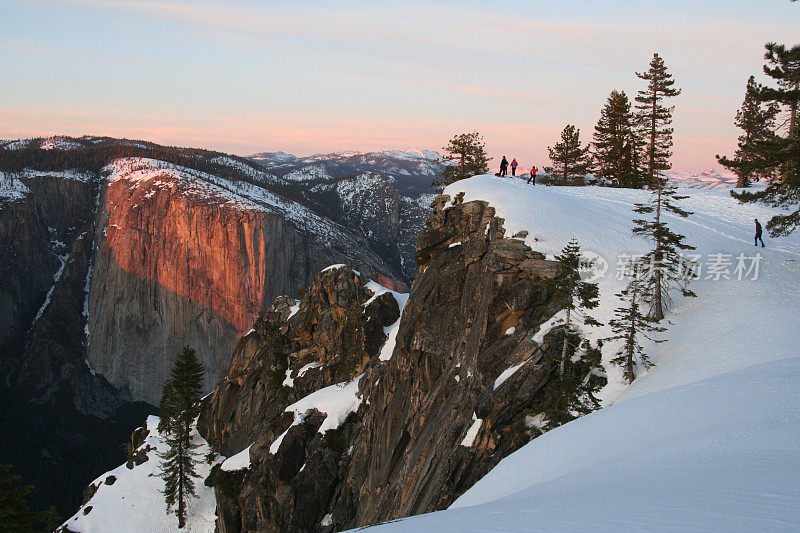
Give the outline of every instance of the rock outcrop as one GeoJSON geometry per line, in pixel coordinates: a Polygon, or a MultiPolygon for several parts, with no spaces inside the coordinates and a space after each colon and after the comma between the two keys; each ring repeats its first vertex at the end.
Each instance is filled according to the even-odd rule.
{"type": "Polygon", "coordinates": [[[541,433],[533,421],[544,411],[546,385],[553,380],[560,351],[554,334],[544,335],[542,344],[532,341],[533,333],[558,310],[546,279],[556,273],[556,265],[518,240],[505,237],[503,222],[485,202],[464,202],[441,195],[417,247],[419,271],[401,318],[393,352],[381,351],[382,331],[396,313],[388,300],[378,309],[373,301],[364,309],[363,279],[346,269],[322,273],[309,288],[295,313],[290,302],[278,299],[259,319],[252,333],[241,339],[227,376],[204,405],[198,429],[214,447],[228,456],[249,448],[250,467],[237,471],[215,470],[207,481],[216,487],[219,531],[341,530],[446,507],[504,457],[541,433]],[[297,407],[337,384],[345,390],[358,383],[358,408],[330,425],[323,408],[312,409],[299,416],[297,407]]]}

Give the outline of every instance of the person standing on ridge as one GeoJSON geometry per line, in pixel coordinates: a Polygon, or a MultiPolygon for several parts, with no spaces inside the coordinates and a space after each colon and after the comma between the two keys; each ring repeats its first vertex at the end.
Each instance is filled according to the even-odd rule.
{"type": "Polygon", "coordinates": [[[758,220],[759,219],[754,219],[756,228],[755,239],[755,246],[758,246],[758,242],[761,241],[761,246],[763,247],[765,246],[762,237],[762,227],[758,220]]]}
{"type": "Polygon", "coordinates": [[[531,168],[530,172],[530,176],[527,183],[531,184],[531,182],[534,186],[536,182],[536,175],[538,171],[537,167],[535,165],[531,168]]]}
{"type": "Polygon", "coordinates": [[[515,158],[513,158],[510,164],[512,171],[512,176],[515,176],[515,172],[518,165],[518,164],[515,158]]]}
{"type": "Polygon", "coordinates": [[[507,172],[508,162],[505,156],[503,156],[503,157],[500,164],[500,176],[506,176],[507,172]]]}

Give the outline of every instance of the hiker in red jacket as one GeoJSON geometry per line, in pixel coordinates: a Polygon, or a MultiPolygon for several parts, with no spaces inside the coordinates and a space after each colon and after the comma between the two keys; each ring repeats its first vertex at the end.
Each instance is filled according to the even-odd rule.
{"type": "Polygon", "coordinates": [[[512,170],[512,176],[515,176],[515,172],[518,165],[518,164],[515,158],[512,160],[510,165],[512,170]]]}
{"type": "Polygon", "coordinates": [[[530,176],[527,183],[531,184],[531,182],[534,186],[536,182],[536,175],[538,171],[537,167],[535,165],[531,168],[530,172],[530,176]]]}

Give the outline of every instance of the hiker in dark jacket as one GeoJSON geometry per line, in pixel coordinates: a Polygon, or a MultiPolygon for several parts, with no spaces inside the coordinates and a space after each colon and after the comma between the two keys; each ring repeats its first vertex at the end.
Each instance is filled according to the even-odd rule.
{"type": "Polygon", "coordinates": [[[758,242],[761,241],[761,246],[763,247],[765,246],[762,237],[762,227],[758,220],[754,219],[756,227],[755,240],[755,246],[758,246],[758,242]]]}
{"type": "Polygon", "coordinates": [[[509,164],[505,156],[503,156],[503,157],[500,164],[500,176],[506,176],[507,172],[508,164],[509,164]]]}

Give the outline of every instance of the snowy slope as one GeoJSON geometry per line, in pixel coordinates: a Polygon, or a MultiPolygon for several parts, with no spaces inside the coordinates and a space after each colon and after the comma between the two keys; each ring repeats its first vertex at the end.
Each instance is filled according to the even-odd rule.
{"type": "MultiPolygon", "coordinates": [[[[656,365],[629,386],[622,382],[620,371],[608,364],[615,347],[607,342],[602,353],[610,381],[602,393],[605,408],[543,435],[507,458],[466,493],[448,510],[381,526],[391,531],[531,530],[786,530],[800,528],[800,446],[800,357],[797,345],[797,322],[800,315],[800,235],[767,240],[767,249],[752,245],[753,218],[768,220],[771,210],[761,205],[738,205],[726,189],[683,189],[690,197],[681,204],[696,213],[687,220],[670,219],[671,226],[696,246],[705,268],[693,287],[699,298],[676,298],[664,344],[645,346],[656,365]],[[739,253],[749,256],[761,252],[758,278],[737,280],[734,271],[739,253]],[[718,279],[710,265],[719,257],[731,257],[727,279],[718,279]]],[[[574,236],[584,248],[608,260],[609,271],[599,280],[602,304],[592,315],[606,323],[618,301],[613,297],[625,282],[614,278],[618,255],[644,252],[647,243],[630,235],[632,202],[645,200],[647,191],[587,187],[534,187],[517,180],[480,176],[448,186],[447,195],[465,191],[465,200],[486,199],[506,220],[507,234],[529,230],[528,244],[552,256],[574,236]]],[[[604,327],[587,330],[589,338],[603,338],[610,331],[604,327]]]]}
{"type": "MultiPolygon", "coordinates": [[[[166,452],[167,446],[157,429],[159,418],[151,415],[147,420],[148,435],[142,447],[151,447],[147,454],[149,460],[130,469],[123,465],[100,476],[92,484],[99,486],[93,497],[72,517],[63,524],[71,531],[82,533],[99,532],[134,533],[179,531],[177,518],[173,512],[167,514],[163,495],[164,481],[159,477],[160,453],[166,452]],[[111,484],[107,484],[110,476],[116,480],[111,484]]],[[[206,441],[193,429],[193,443],[199,446],[194,452],[199,459],[196,469],[199,477],[194,479],[197,496],[189,500],[186,528],[180,531],[195,532],[209,532],[214,530],[216,504],[213,489],[204,485],[203,481],[209,474],[213,465],[203,459],[211,450],[206,441]]]]}

